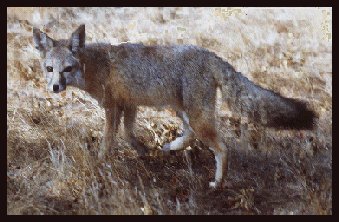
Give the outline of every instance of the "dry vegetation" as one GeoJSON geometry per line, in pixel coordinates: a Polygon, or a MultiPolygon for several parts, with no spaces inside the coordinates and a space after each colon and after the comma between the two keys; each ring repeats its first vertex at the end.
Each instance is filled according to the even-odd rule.
{"type": "Polygon", "coordinates": [[[153,8],[8,8],[7,25],[7,214],[332,214],[332,40],[327,33],[331,33],[331,9],[314,8],[304,9],[153,8]],[[182,123],[170,110],[157,110],[141,107],[138,116],[136,134],[150,149],[150,155],[141,159],[122,136],[122,126],[117,147],[105,162],[97,160],[97,153],[101,142],[104,119],[103,110],[85,92],[70,88],[65,92],[55,95],[45,91],[44,81],[38,61],[39,55],[32,46],[32,25],[41,28],[54,38],[67,37],[81,23],[86,23],[87,42],[103,41],[115,44],[127,41],[148,44],[196,44],[215,52],[256,83],[290,97],[305,99],[320,117],[314,131],[278,131],[263,128],[235,117],[224,107],[220,110],[219,127],[229,148],[230,159],[227,186],[221,190],[208,190],[208,181],[213,178],[215,169],[213,154],[198,141],[191,145],[191,149],[172,153],[166,156],[160,151],[161,145],[181,133],[182,123]]]}

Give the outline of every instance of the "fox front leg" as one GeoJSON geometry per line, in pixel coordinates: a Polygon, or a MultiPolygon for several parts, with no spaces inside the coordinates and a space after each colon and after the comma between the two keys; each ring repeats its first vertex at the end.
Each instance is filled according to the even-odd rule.
{"type": "Polygon", "coordinates": [[[148,150],[144,145],[143,143],[138,140],[134,133],[134,128],[135,122],[137,115],[137,106],[126,106],[125,104],[124,109],[124,120],[125,134],[126,138],[130,143],[136,150],[139,156],[146,156],[148,150]]]}
{"type": "Polygon", "coordinates": [[[105,115],[106,119],[104,133],[103,147],[101,148],[98,155],[100,159],[104,157],[108,150],[110,150],[115,141],[119,126],[122,112],[122,110],[119,106],[115,105],[113,107],[109,108],[105,108],[105,115]]]}

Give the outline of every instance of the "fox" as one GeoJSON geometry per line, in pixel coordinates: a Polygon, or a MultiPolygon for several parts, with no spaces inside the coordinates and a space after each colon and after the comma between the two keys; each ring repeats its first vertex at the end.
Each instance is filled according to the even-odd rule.
{"type": "Polygon", "coordinates": [[[47,90],[56,93],[66,90],[67,86],[76,87],[89,93],[90,96],[96,99],[105,112],[105,119],[103,147],[99,152],[99,158],[103,158],[114,143],[122,117],[124,118],[125,137],[141,156],[147,151],[145,147],[136,137],[133,132],[138,106],[158,107],[171,107],[183,121],[183,134],[172,141],[163,145],[162,150],[166,152],[172,150],[180,150],[186,148],[194,139],[198,139],[214,153],[215,159],[215,172],[214,181],[209,182],[210,188],[220,188],[227,174],[228,168],[227,147],[216,127],[216,97],[217,89],[221,90],[222,99],[232,111],[249,118],[254,122],[263,126],[278,129],[311,130],[314,126],[317,115],[304,101],[292,98],[286,98],[277,93],[262,87],[252,82],[241,73],[236,71],[234,67],[213,52],[201,47],[192,45],[158,45],[146,46],[140,43],[122,43],[114,46],[108,43],[97,43],[85,44],[85,24],[81,24],[71,35],[69,39],[54,40],[37,28],[33,26],[33,40],[34,46],[40,53],[40,62],[47,84],[47,90]]]}

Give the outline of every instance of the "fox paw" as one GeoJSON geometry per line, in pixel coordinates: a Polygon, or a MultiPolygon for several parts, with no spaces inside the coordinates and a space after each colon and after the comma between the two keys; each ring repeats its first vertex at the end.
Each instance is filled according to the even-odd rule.
{"type": "Polygon", "coordinates": [[[220,182],[212,181],[214,182],[209,182],[209,187],[213,189],[218,189],[222,187],[222,183],[220,182]]]}
{"type": "Polygon", "coordinates": [[[98,154],[98,158],[99,160],[103,160],[105,157],[105,152],[101,151],[99,151],[98,154]]]}
{"type": "Polygon", "coordinates": [[[172,149],[169,148],[171,148],[170,143],[166,143],[166,145],[165,143],[162,149],[162,151],[167,152],[168,152],[172,149]]]}
{"type": "Polygon", "coordinates": [[[147,147],[143,146],[145,145],[143,144],[139,141],[137,139],[133,139],[131,142],[132,147],[134,147],[140,157],[143,157],[147,156],[148,151],[147,147]]]}

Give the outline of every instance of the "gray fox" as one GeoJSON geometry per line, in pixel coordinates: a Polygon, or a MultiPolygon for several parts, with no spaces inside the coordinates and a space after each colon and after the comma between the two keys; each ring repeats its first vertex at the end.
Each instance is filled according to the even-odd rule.
{"type": "Polygon", "coordinates": [[[163,146],[163,151],[184,149],[193,139],[198,138],[214,152],[216,164],[215,181],[208,183],[212,187],[220,187],[224,176],[227,172],[227,150],[216,128],[215,106],[216,102],[216,88],[221,88],[223,99],[231,110],[265,126],[281,129],[313,129],[316,114],[306,106],[304,102],[295,99],[282,97],[278,94],[254,84],[236,70],[227,62],[223,60],[214,53],[200,47],[189,45],[159,46],[145,46],[141,44],[124,43],[116,46],[102,43],[85,44],[85,25],[81,25],[72,34],[70,39],[54,40],[38,29],[33,27],[33,40],[35,48],[40,51],[41,58],[41,66],[47,80],[47,90],[57,93],[66,89],[67,86],[74,86],[86,91],[101,104],[105,111],[106,118],[103,149],[98,153],[102,156],[112,145],[118,129],[122,115],[124,115],[125,136],[141,155],[145,152],[145,148],[136,138],[133,134],[133,125],[135,121],[138,106],[169,107],[173,108],[183,120],[184,128],[184,135],[163,146]]]}

